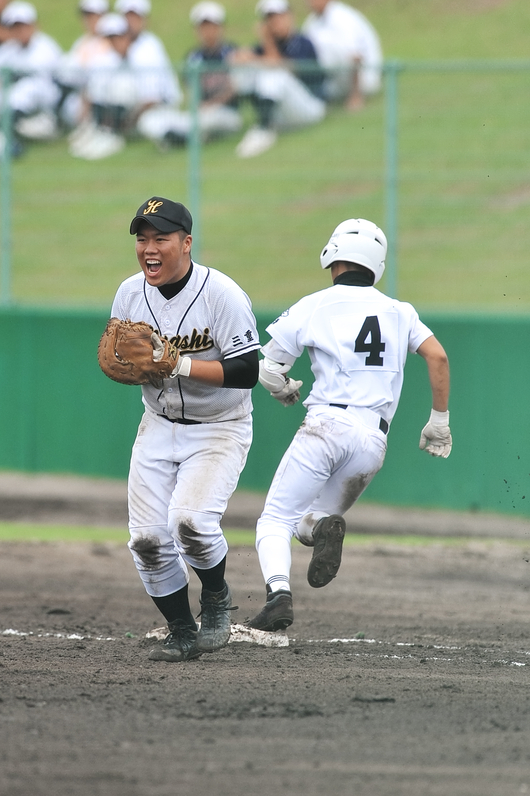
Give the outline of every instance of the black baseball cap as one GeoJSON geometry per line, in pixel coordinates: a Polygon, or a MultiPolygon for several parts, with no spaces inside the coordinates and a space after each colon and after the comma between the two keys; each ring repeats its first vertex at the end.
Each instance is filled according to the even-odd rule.
{"type": "Polygon", "coordinates": [[[133,235],[137,233],[139,226],[143,223],[147,222],[161,232],[170,233],[180,230],[184,230],[187,234],[191,234],[192,226],[192,218],[190,213],[185,206],[180,203],[172,201],[162,197],[152,197],[139,207],[134,218],[131,223],[130,228],[130,234],[133,235]]]}

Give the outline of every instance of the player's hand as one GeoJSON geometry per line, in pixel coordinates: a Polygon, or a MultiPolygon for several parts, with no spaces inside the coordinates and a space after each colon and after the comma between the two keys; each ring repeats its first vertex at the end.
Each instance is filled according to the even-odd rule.
{"type": "Polygon", "coordinates": [[[153,348],[153,361],[157,362],[161,361],[164,355],[165,351],[165,345],[157,333],[153,332],[151,335],[151,341],[153,348]]]}
{"type": "Polygon", "coordinates": [[[284,387],[279,391],[270,393],[273,397],[285,406],[290,406],[295,404],[300,398],[299,388],[303,385],[303,381],[286,378],[284,387]]]}
{"type": "Polygon", "coordinates": [[[428,422],[422,430],[420,440],[419,447],[435,457],[447,458],[450,454],[452,447],[452,439],[449,424],[449,412],[439,412],[435,410],[431,410],[431,414],[428,422]]]}

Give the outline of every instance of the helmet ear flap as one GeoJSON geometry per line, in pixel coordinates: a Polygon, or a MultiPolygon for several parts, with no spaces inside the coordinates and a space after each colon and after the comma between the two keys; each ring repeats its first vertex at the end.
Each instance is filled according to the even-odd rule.
{"type": "Polygon", "coordinates": [[[332,238],[324,248],[321,253],[320,257],[322,268],[325,269],[331,266],[332,262],[337,259],[336,254],[338,251],[338,247],[336,242],[332,238]],[[324,262],[328,263],[325,266],[324,262]]]}

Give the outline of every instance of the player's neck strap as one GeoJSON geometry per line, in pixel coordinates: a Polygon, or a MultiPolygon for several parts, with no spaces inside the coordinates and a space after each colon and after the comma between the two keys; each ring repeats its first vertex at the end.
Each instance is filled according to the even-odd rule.
{"type": "Polygon", "coordinates": [[[357,271],[346,271],[342,273],[333,280],[333,285],[341,284],[353,286],[373,286],[374,276],[367,268],[365,272],[357,271]]]}

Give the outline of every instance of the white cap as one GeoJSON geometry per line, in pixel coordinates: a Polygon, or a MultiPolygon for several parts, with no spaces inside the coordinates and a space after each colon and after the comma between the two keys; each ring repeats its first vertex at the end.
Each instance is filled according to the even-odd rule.
{"type": "Polygon", "coordinates": [[[270,14],[278,14],[290,12],[290,6],[288,0],[260,0],[257,4],[256,9],[256,13],[260,16],[264,17],[270,14]]]}
{"type": "Polygon", "coordinates": [[[129,31],[129,27],[127,19],[123,15],[115,13],[109,13],[103,15],[97,22],[95,30],[98,35],[102,37],[117,36],[124,35],[129,31]]]}
{"type": "Polygon", "coordinates": [[[9,27],[18,23],[27,24],[34,24],[37,20],[37,12],[34,6],[28,2],[23,2],[23,0],[14,0],[5,7],[1,15],[0,20],[1,24],[7,27],[9,27]]]}
{"type": "Polygon", "coordinates": [[[142,17],[147,17],[151,12],[151,4],[150,0],[117,0],[114,6],[114,10],[119,13],[124,14],[129,12],[133,12],[142,17]]]}
{"type": "Polygon", "coordinates": [[[219,25],[223,24],[226,18],[226,13],[224,7],[218,3],[208,0],[203,1],[205,2],[200,2],[193,6],[190,12],[189,17],[191,23],[196,26],[206,21],[219,25]]]}
{"type": "Polygon", "coordinates": [[[86,13],[101,14],[106,14],[109,10],[109,5],[108,0],[80,0],[78,8],[82,12],[86,13]]]}

